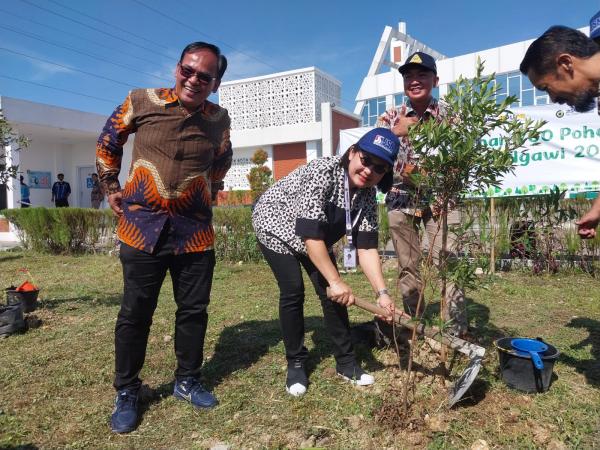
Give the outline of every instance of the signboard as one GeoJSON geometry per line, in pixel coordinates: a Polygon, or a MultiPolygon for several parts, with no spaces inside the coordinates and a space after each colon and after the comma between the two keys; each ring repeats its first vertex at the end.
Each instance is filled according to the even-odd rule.
{"type": "MultiPolygon", "coordinates": [[[[499,188],[491,188],[486,192],[487,196],[500,196],[533,195],[546,193],[555,186],[570,193],[576,193],[600,190],[600,117],[596,110],[586,113],[578,113],[563,105],[546,105],[534,107],[514,108],[514,113],[519,117],[527,117],[537,120],[544,120],[548,122],[541,130],[538,146],[529,141],[523,148],[513,151],[514,173],[506,175],[499,188]]],[[[502,138],[499,134],[487,137],[483,140],[491,147],[500,147],[502,138]]]]}
{"type": "MultiPolygon", "coordinates": [[[[600,117],[596,110],[586,113],[577,113],[563,105],[546,105],[512,109],[518,117],[529,117],[535,120],[541,119],[548,122],[541,130],[538,146],[529,141],[524,147],[513,151],[514,173],[506,175],[498,188],[489,188],[483,195],[493,197],[547,194],[555,185],[571,194],[600,190],[600,117]]],[[[342,153],[371,128],[356,128],[341,131],[339,152],[342,153]]],[[[484,138],[485,144],[493,148],[500,148],[502,141],[502,135],[498,134],[484,138]]]]}
{"type": "Polygon", "coordinates": [[[41,171],[33,171],[27,170],[28,180],[28,184],[31,189],[51,189],[51,172],[41,171]]]}

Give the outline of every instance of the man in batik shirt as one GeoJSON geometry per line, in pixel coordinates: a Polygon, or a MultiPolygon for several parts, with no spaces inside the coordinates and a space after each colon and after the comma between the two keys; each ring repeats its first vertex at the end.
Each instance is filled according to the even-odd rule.
{"type": "Polygon", "coordinates": [[[138,421],[138,395],[141,384],[139,375],[144,362],[149,331],[161,286],[168,269],[173,283],[174,298],[177,305],[175,333],[176,363],[174,396],[199,408],[208,408],[217,404],[215,397],[203,388],[199,381],[208,316],[207,311],[215,262],[212,220],[212,203],[231,164],[230,119],[226,110],[207,100],[208,96],[217,91],[228,62],[216,46],[198,41],[185,48],[177,65],[175,88],[133,90],[108,120],[98,140],[96,156],[97,169],[111,208],[119,217],[117,234],[121,242],[120,256],[123,268],[124,293],[115,331],[115,374],[114,387],[118,391],[110,426],[115,433],[126,433],[136,429],[138,421]],[[124,144],[131,133],[135,133],[132,162],[125,186],[121,188],[118,178],[124,144]]]}
{"type": "MultiPolygon", "coordinates": [[[[398,286],[403,299],[405,311],[413,316],[419,316],[424,308],[417,309],[420,292],[423,286],[419,268],[421,260],[421,243],[419,237],[420,225],[424,227],[434,263],[438,265],[442,245],[441,216],[434,199],[425,193],[417,191],[409,176],[419,166],[408,138],[408,128],[421,120],[439,120],[446,114],[443,103],[437,101],[432,95],[432,89],[438,85],[437,69],[435,61],[430,55],[422,52],[416,52],[409,57],[399,70],[403,77],[405,96],[408,100],[407,104],[387,111],[379,118],[377,126],[390,128],[400,139],[404,153],[408,155],[407,160],[397,160],[394,170],[394,185],[385,197],[388,210],[389,227],[398,261],[398,286]]],[[[453,284],[449,282],[446,305],[442,312],[443,319],[448,322],[448,332],[464,337],[467,331],[468,325],[463,291],[453,284]]],[[[460,215],[457,209],[451,208],[447,217],[448,228],[447,246],[448,258],[455,256],[457,240],[452,228],[460,223],[460,215]]]]}

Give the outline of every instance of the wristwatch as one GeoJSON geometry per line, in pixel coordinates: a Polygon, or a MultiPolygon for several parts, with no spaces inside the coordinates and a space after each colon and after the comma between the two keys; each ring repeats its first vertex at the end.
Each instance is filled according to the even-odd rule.
{"type": "Polygon", "coordinates": [[[380,296],[385,294],[388,295],[389,295],[388,289],[384,288],[378,291],[377,291],[375,299],[379,299],[380,296]]]}

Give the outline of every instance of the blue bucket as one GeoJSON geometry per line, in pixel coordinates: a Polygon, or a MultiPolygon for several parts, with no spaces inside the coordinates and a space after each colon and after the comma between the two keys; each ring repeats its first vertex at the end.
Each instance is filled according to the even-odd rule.
{"type": "MultiPolygon", "coordinates": [[[[539,338],[534,340],[547,347],[546,351],[538,352],[542,365],[541,369],[537,367],[530,353],[515,349],[512,343],[514,339],[523,339],[532,340],[527,338],[517,338],[507,337],[496,340],[494,344],[498,350],[501,379],[511,388],[530,393],[540,393],[548,390],[552,382],[553,367],[555,362],[561,353],[553,346],[545,342],[539,338]]],[[[542,348],[541,345],[535,348],[542,348]]]]}

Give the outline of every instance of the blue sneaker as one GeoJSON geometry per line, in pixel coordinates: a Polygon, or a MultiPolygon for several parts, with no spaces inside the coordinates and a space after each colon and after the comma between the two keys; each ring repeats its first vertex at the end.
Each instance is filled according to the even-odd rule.
{"type": "Polygon", "coordinates": [[[188,377],[182,379],[176,380],[173,394],[175,398],[190,402],[194,407],[201,408],[210,408],[216,406],[218,402],[215,396],[211,393],[205,390],[199,381],[192,377],[188,377]]]}
{"type": "Polygon", "coordinates": [[[116,433],[128,433],[136,429],[138,420],[138,412],[137,408],[138,396],[138,391],[125,389],[118,391],[117,396],[116,396],[114,409],[111,418],[111,430],[116,433]]]}

